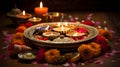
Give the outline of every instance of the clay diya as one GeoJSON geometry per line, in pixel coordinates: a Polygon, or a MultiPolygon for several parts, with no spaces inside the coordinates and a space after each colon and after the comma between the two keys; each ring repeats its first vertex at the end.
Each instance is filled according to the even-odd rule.
{"type": "Polygon", "coordinates": [[[66,33],[67,36],[72,37],[81,37],[87,34],[85,33],[80,33],[75,31],[73,32],[66,33]]]}
{"type": "Polygon", "coordinates": [[[44,36],[49,38],[52,39],[56,38],[60,36],[60,33],[56,32],[51,32],[53,31],[49,32],[44,32],[43,35],[44,36]]]}
{"type": "Polygon", "coordinates": [[[32,22],[33,24],[37,24],[43,19],[34,17],[33,18],[29,18],[28,21],[32,22]]]}
{"type": "Polygon", "coordinates": [[[67,27],[64,27],[62,24],[62,26],[55,28],[53,28],[53,30],[61,33],[65,33],[69,31],[71,29],[67,27]]]}
{"type": "Polygon", "coordinates": [[[24,10],[23,12],[16,15],[17,18],[23,19],[27,19],[31,17],[32,17],[32,15],[28,13],[27,12],[26,14],[24,10]]]}

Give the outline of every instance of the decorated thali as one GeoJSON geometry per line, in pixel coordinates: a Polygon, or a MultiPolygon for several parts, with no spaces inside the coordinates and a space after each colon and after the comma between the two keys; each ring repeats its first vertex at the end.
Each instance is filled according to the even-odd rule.
{"type": "Polygon", "coordinates": [[[93,39],[94,38],[98,35],[98,30],[94,27],[83,24],[78,23],[64,22],[51,22],[49,23],[42,23],[35,25],[32,26],[26,29],[24,32],[25,41],[28,43],[32,44],[32,46],[40,47],[51,48],[64,49],[70,50],[78,47],[78,45],[79,47],[81,43],[86,42],[93,39]]]}

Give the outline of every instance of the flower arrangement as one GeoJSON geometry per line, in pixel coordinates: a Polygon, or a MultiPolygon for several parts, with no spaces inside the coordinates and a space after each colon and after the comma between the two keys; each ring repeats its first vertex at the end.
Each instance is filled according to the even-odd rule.
{"type": "MultiPolygon", "coordinates": [[[[80,44],[80,46],[75,50],[78,52],[72,53],[62,53],[60,50],[56,49],[51,49],[47,50],[46,48],[41,48],[38,50],[37,51],[35,61],[39,63],[42,63],[47,62],[52,64],[64,62],[64,63],[67,62],[75,62],[83,60],[83,61],[87,61],[92,59],[92,58],[100,56],[101,54],[105,54],[106,52],[111,51],[111,45],[110,47],[108,41],[111,40],[112,36],[112,32],[111,34],[110,30],[105,30],[101,28],[102,29],[98,29],[99,33],[99,35],[89,42],[84,43],[80,44]]],[[[23,48],[26,50],[34,50],[25,44],[27,43],[24,42],[24,39],[23,34],[24,30],[33,25],[32,23],[28,22],[29,23],[22,24],[19,26],[18,27],[15,31],[16,32],[12,35],[11,44],[9,47],[9,51],[10,55],[12,55],[20,53],[22,51],[24,51],[23,48]],[[19,48],[16,49],[18,49],[16,53],[15,50],[16,52],[15,47],[17,46],[19,48]],[[18,46],[16,45],[20,45],[18,46]],[[26,48],[27,47],[29,48],[26,48]]],[[[96,24],[91,21],[87,22],[89,21],[85,21],[81,23],[92,26],[96,26],[96,24]]],[[[82,28],[80,28],[76,31],[79,32],[85,32],[87,31],[82,28]]],[[[48,39],[41,37],[35,37],[41,40],[48,40],[48,39]]]]}

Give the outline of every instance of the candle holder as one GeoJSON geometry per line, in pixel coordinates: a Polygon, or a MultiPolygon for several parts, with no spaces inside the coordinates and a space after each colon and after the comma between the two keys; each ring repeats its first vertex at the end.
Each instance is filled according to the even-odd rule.
{"type": "Polygon", "coordinates": [[[62,26],[55,28],[53,28],[53,30],[61,33],[62,34],[64,34],[68,32],[69,30],[70,32],[70,28],[66,27],[65,28],[62,24],[62,26]]]}
{"type": "Polygon", "coordinates": [[[75,31],[70,32],[66,33],[66,36],[72,37],[77,38],[75,37],[79,38],[87,34],[85,33],[79,33],[75,31]]]}
{"type": "Polygon", "coordinates": [[[17,8],[13,8],[11,11],[6,14],[6,16],[12,20],[14,26],[17,26],[18,22],[16,16],[18,14],[22,12],[21,10],[17,8]]]}
{"type": "Polygon", "coordinates": [[[28,21],[32,22],[34,25],[39,23],[42,19],[40,18],[32,17],[34,18],[29,18],[28,21]]]}
{"type": "Polygon", "coordinates": [[[47,15],[49,19],[49,21],[54,22],[62,21],[62,20],[64,17],[64,13],[58,12],[49,12],[47,15]]]}
{"type": "Polygon", "coordinates": [[[50,39],[54,39],[60,36],[60,33],[56,32],[51,32],[53,31],[49,32],[44,32],[43,35],[44,36],[50,39]]]}
{"type": "Polygon", "coordinates": [[[32,18],[32,15],[28,13],[24,13],[26,12],[24,10],[23,12],[16,15],[16,18],[20,21],[18,22],[23,23],[26,22],[31,16],[32,18]]]}

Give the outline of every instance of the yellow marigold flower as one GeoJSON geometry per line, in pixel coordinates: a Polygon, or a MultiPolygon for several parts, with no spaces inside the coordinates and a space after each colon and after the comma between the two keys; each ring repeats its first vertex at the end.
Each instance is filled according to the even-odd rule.
{"type": "Polygon", "coordinates": [[[54,63],[60,55],[60,51],[56,49],[51,49],[45,52],[45,59],[48,61],[46,62],[53,63],[54,63]]]}
{"type": "Polygon", "coordinates": [[[98,30],[100,35],[103,35],[105,38],[110,39],[112,38],[112,34],[109,30],[99,29],[98,30]]]}
{"type": "Polygon", "coordinates": [[[94,42],[92,42],[87,45],[89,45],[93,48],[94,52],[94,55],[97,56],[101,53],[101,46],[98,44],[94,42]]]}
{"type": "Polygon", "coordinates": [[[82,59],[85,60],[89,60],[94,56],[94,52],[93,48],[89,45],[85,44],[80,44],[82,45],[78,47],[78,52],[79,52],[82,59]]]}

